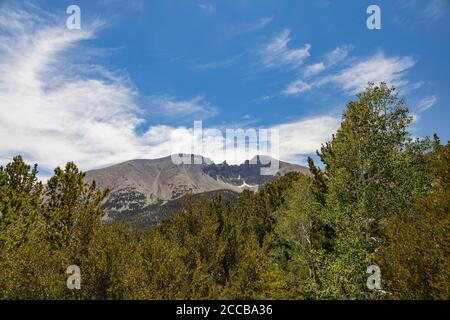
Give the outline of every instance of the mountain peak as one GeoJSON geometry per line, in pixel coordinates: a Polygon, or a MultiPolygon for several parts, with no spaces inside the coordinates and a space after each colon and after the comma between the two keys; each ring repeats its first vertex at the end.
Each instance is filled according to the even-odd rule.
{"type": "Polygon", "coordinates": [[[218,165],[214,164],[211,160],[200,155],[188,154],[177,154],[155,159],[137,159],[128,161],[105,168],[86,172],[86,182],[96,181],[99,188],[108,188],[110,192],[103,206],[106,215],[105,219],[123,218],[128,216],[133,217],[137,215],[143,216],[156,223],[160,221],[160,215],[155,212],[160,206],[164,206],[190,193],[194,195],[198,194],[216,192],[225,192],[237,194],[247,189],[256,191],[259,186],[281,175],[294,171],[308,174],[308,169],[297,165],[281,162],[276,175],[262,175],[260,168],[270,164],[271,160],[276,160],[267,156],[256,156],[251,160],[239,165],[230,165],[225,162],[218,165]],[[178,165],[174,159],[184,161],[178,165]]]}

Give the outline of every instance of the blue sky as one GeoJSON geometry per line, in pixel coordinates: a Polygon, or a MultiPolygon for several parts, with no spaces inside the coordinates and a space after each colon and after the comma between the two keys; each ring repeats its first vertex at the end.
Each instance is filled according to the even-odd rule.
{"type": "Polygon", "coordinates": [[[210,1],[169,0],[91,1],[2,1],[0,5],[0,72],[0,120],[1,124],[0,161],[5,162],[14,154],[21,153],[30,161],[40,163],[45,171],[73,159],[85,170],[139,157],[149,158],[167,155],[179,144],[181,148],[195,120],[202,120],[205,128],[280,128],[281,159],[301,163],[332,135],[338,124],[345,104],[368,81],[386,81],[397,86],[415,117],[411,130],[414,136],[421,137],[436,133],[446,142],[450,137],[448,126],[450,99],[450,0],[349,1],[276,1],[254,0],[210,1]],[[65,29],[66,9],[71,3],[81,7],[82,31],[65,29]],[[367,7],[376,3],[381,9],[381,30],[370,30],[366,27],[367,7]]]}

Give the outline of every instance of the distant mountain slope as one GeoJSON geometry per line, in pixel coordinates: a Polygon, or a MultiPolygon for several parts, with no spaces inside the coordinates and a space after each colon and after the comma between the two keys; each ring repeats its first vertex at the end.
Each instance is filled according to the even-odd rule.
{"type": "Polygon", "coordinates": [[[246,189],[256,190],[262,184],[288,172],[295,171],[309,174],[309,170],[301,166],[280,161],[278,173],[274,176],[261,175],[260,170],[263,166],[258,160],[256,164],[252,164],[257,158],[240,165],[216,164],[206,158],[201,157],[203,164],[184,164],[178,165],[174,164],[170,156],[158,159],[141,159],[128,161],[102,169],[87,171],[86,176],[87,183],[95,180],[99,188],[107,188],[111,191],[103,206],[106,215],[103,220],[108,221],[127,219],[142,221],[138,224],[150,227],[155,225],[175,211],[181,209],[181,203],[180,199],[188,194],[199,195],[205,193],[212,194],[221,193],[233,198],[232,194],[236,194],[246,189]]]}
{"type": "MultiPolygon", "coordinates": [[[[109,220],[115,222],[122,221],[126,221],[138,229],[142,230],[146,230],[155,226],[163,220],[168,218],[173,214],[182,210],[184,201],[190,196],[186,195],[179,198],[163,203],[149,205],[124,213],[125,212],[115,213],[110,213],[109,220]]],[[[214,191],[206,192],[192,195],[191,198],[194,202],[205,196],[209,199],[211,199],[220,194],[223,200],[229,200],[233,202],[237,199],[238,193],[227,190],[218,190],[214,191]]]]}

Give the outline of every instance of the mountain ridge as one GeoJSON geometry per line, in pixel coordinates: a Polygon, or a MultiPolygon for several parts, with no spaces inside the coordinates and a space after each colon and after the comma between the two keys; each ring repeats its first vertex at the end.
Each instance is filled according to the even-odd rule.
{"type": "MultiPolygon", "coordinates": [[[[200,155],[183,154],[192,160],[197,156],[197,163],[202,160],[200,164],[175,164],[172,160],[172,156],[153,159],[133,159],[104,168],[87,171],[85,178],[87,182],[95,181],[99,188],[108,188],[110,192],[102,206],[105,213],[103,220],[107,222],[124,219],[138,215],[146,221],[151,221],[150,227],[157,224],[163,219],[170,215],[164,207],[171,202],[178,200],[189,194],[195,195],[204,194],[225,193],[232,198],[229,193],[237,194],[246,189],[255,191],[265,183],[289,172],[300,172],[304,174],[309,174],[308,168],[298,165],[272,159],[278,162],[279,168],[276,174],[271,176],[261,174],[261,169],[270,166],[261,163],[267,163],[267,158],[260,162],[263,156],[257,156],[238,165],[230,165],[225,162],[216,164],[209,159],[200,155]]],[[[173,204],[166,207],[174,207],[173,204]]]]}

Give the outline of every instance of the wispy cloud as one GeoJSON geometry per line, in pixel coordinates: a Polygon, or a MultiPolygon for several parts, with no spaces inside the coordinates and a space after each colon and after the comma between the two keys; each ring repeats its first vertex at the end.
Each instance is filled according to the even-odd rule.
{"type": "Polygon", "coordinates": [[[435,96],[431,96],[424,98],[419,101],[417,109],[417,113],[421,113],[431,108],[437,101],[437,97],[435,96]]]}
{"type": "Polygon", "coordinates": [[[203,69],[207,70],[212,69],[219,69],[226,68],[230,67],[236,63],[245,53],[240,53],[230,58],[216,61],[214,61],[202,64],[198,64],[193,66],[194,69],[203,69]]]}
{"type": "MultiPolygon", "coordinates": [[[[15,154],[23,154],[26,161],[38,163],[47,172],[70,161],[74,161],[84,170],[100,167],[135,158],[157,158],[177,152],[190,152],[187,147],[192,145],[192,128],[180,126],[155,125],[139,130],[149,120],[142,116],[149,101],[167,115],[200,114],[202,118],[217,111],[201,95],[184,101],[168,95],[153,96],[147,101],[132,84],[131,80],[101,65],[93,65],[82,60],[76,63],[72,59],[86,52],[85,44],[96,37],[96,28],[85,22],[81,31],[69,31],[58,21],[27,12],[1,8],[0,13],[0,160],[3,164],[15,154]]],[[[303,152],[312,152],[331,135],[338,120],[319,117],[280,125],[281,158],[290,159],[303,152]],[[295,127],[297,138],[292,137],[295,127]]],[[[237,150],[242,158],[246,150],[237,150]]]]}
{"type": "Polygon", "coordinates": [[[234,29],[236,33],[241,34],[252,32],[264,29],[270,25],[274,19],[274,17],[272,16],[265,16],[254,22],[248,23],[247,23],[240,25],[234,29]]]}
{"type": "Polygon", "coordinates": [[[65,26],[48,17],[44,19],[40,16],[16,10],[1,8],[0,13],[1,28],[0,66],[0,152],[3,158],[22,152],[30,156],[30,161],[38,162],[48,169],[72,160],[77,160],[84,168],[113,162],[120,158],[136,155],[136,146],[139,150],[139,140],[134,133],[134,128],[143,121],[136,116],[137,106],[135,102],[136,90],[122,78],[106,79],[102,68],[90,68],[86,66],[73,66],[71,59],[80,52],[79,43],[95,38],[96,26],[84,23],[82,30],[67,30],[65,26]]]}
{"type": "Polygon", "coordinates": [[[305,67],[305,75],[306,77],[310,76],[315,75],[321,72],[326,68],[324,63],[322,62],[318,63],[316,63],[305,67]]]}
{"type": "Polygon", "coordinates": [[[450,1],[446,0],[429,0],[423,12],[424,18],[433,22],[437,21],[444,17],[444,16],[450,12],[450,1]]]}
{"type": "Polygon", "coordinates": [[[211,3],[207,3],[203,4],[198,4],[197,7],[201,9],[203,12],[209,16],[212,16],[214,14],[215,10],[215,8],[213,4],[211,3]]]}
{"type": "Polygon", "coordinates": [[[337,47],[333,50],[325,54],[324,61],[306,66],[304,69],[304,76],[307,77],[323,72],[325,70],[336,66],[342,62],[346,59],[352,47],[348,45],[344,45],[337,47]]]}
{"type": "Polygon", "coordinates": [[[341,88],[346,91],[353,93],[364,89],[368,82],[384,82],[399,87],[407,85],[408,81],[405,76],[407,71],[414,66],[416,62],[410,57],[386,57],[382,52],[368,58],[360,59],[355,63],[339,72],[335,75],[329,76],[321,80],[320,83],[325,83],[329,82],[337,84],[341,88]]]}
{"type": "MultiPolygon", "coordinates": [[[[75,161],[84,169],[102,166],[137,157],[155,157],[164,155],[164,144],[160,147],[152,145],[153,141],[148,139],[158,127],[148,129],[148,133],[143,135],[137,134],[137,128],[147,120],[141,116],[145,112],[138,103],[139,93],[126,76],[121,76],[101,65],[74,63],[73,58],[87,52],[82,44],[96,37],[96,25],[85,23],[81,31],[71,31],[51,17],[22,11],[3,8],[0,12],[0,44],[0,157],[4,160],[16,154],[22,154],[30,161],[39,163],[44,169],[49,170],[68,161],[75,161]]],[[[185,116],[189,114],[200,114],[204,117],[211,116],[216,112],[216,107],[210,104],[202,97],[196,97],[183,101],[171,96],[161,96],[152,98],[153,107],[166,116],[185,116]]],[[[173,127],[175,136],[178,131],[173,127]]],[[[171,141],[177,146],[177,141],[171,141]]]]}
{"type": "Polygon", "coordinates": [[[411,31],[420,28],[430,26],[443,20],[443,18],[450,15],[450,1],[446,0],[430,0],[426,1],[418,0],[400,0],[394,4],[398,7],[393,12],[392,20],[401,26],[411,31]]]}
{"type": "Polygon", "coordinates": [[[290,37],[290,29],[285,29],[279,34],[271,41],[265,45],[263,47],[259,52],[261,60],[261,64],[266,68],[285,66],[297,67],[301,65],[304,61],[304,60],[310,56],[309,49],[310,51],[311,45],[309,44],[304,44],[301,48],[291,49],[287,46],[291,40],[290,37]]]}
{"type": "Polygon", "coordinates": [[[320,148],[321,144],[330,140],[333,133],[335,133],[340,123],[339,117],[327,116],[319,116],[309,119],[302,119],[295,121],[274,126],[272,128],[279,129],[280,135],[280,143],[279,147],[281,160],[296,162],[304,162],[305,155],[313,153],[320,148]]]}
{"type": "Polygon", "coordinates": [[[313,83],[307,83],[304,81],[300,79],[298,79],[288,85],[282,92],[282,94],[287,95],[298,95],[307,91],[311,90],[314,85],[313,83]]]}
{"type": "Polygon", "coordinates": [[[200,116],[204,119],[214,116],[218,113],[218,108],[210,103],[202,96],[197,96],[187,100],[178,100],[172,96],[164,96],[152,96],[147,99],[145,103],[145,107],[150,110],[150,113],[163,116],[167,118],[177,118],[187,116],[200,116]]]}
{"type": "Polygon", "coordinates": [[[429,96],[424,98],[419,101],[417,106],[412,112],[413,123],[417,123],[420,119],[421,118],[421,114],[432,107],[437,101],[437,97],[435,96],[429,96]]]}
{"type": "Polygon", "coordinates": [[[274,17],[272,16],[270,17],[263,17],[258,21],[252,25],[250,25],[247,29],[248,32],[262,29],[266,28],[274,19],[274,17]]]}
{"type": "MultiPolygon", "coordinates": [[[[195,135],[192,128],[184,127],[156,126],[151,128],[146,134],[147,141],[156,148],[165,154],[170,154],[177,150],[181,153],[190,153],[194,151],[192,147],[195,143],[198,146],[203,144],[205,147],[202,154],[216,163],[220,163],[226,161],[229,163],[241,163],[251,158],[260,152],[256,149],[249,149],[246,145],[234,146],[232,152],[224,152],[224,145],[226,133],[226,129],[246,128],[250,123],[246,121],[242,123],[228,124],[213,128],[204,128],[203,137],[199,134],[195,135]],[[208,129],[218,129],[223,134],[218,136],[208,134],[208,129]]],[[[340,121],[339,117],[327,116],[318,116],[313,118],[301,119],[285,123],[278,124],[265,128],[271,130],[276,129],[279,133],[279,141],[271,140],[272,148],[278,150],[277,156],[280,160],[304,164],[305,156],[313,153],[320,148],[321,144],[331,139],[332,135],[338,128],[340,121]]]]}
{"type": "MultiPolygon", "coordinates": [[[[231,29],[231,33],[238,34],[242,34],[260,30],[265,28],[273,21],[274,17],[263,17],[256,22],[233,26],[231,29]]],[[[242,52],[232,57],[220,60],[199,64],[193,66],[194,69],[217,69],[228,68],[234,65],[237,61],[249,52],[242,52]]]]}
{"type": "Polygon", "coordinates": [[[352,48],[350,45],[342,45],[344,46],[339,46],[337,47],[333,50],[325,55],[325,62],[327,66],[332,66],[337,64],[341,62],[345,59],[346,59],[350,52],[352,48]]]}
{"type": "Polygon", "coordinates": [[[287,95],[298,95],[314,88],[320,87],[329,84],[333,84],[344,91],[353,94],[364,89],[368,82],[385,82],[400,88],[406,88],[409,84],[412,88],[415,84],[411,84],[406,78],[407,71],[415,65],[416,61],[410,57],[386,57],[382,52],[366,58],[355,58],[350,65],[340,69],[333,73],[318,77],[307,82],[301,79],[297,79],[286,87],[282,92],[287,95]]]}

